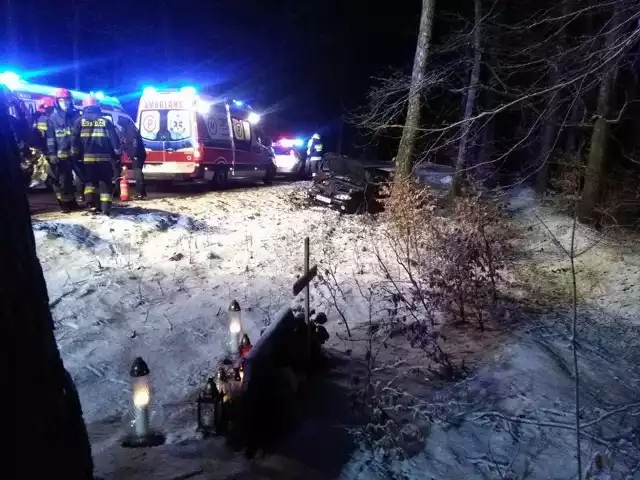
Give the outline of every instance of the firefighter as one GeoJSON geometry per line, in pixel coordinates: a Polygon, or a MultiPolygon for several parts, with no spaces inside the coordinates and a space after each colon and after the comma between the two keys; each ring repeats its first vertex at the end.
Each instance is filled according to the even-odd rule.
{"type": "Polygon", "coordinates": [[[30,175],[30,186],[34,187],[45,182],[50,175],[48,163],[46,157],[46,144],[47,122],[54,110],[54,100],[50,97],[43,97],[39,102],[37,106],[37,110],[33,117],[33,140],[31,143],[33,160],[30,175]]]}
{"type": "Polygon", "coordinates": [[[50,180],[62,212],[67,213],[73,209],[78,209],[78,204],[74,195],[74,179],[73,172],[79,170],[76,163],[76,159],[78,152],[74,151],[72,133],[72,128],[79,115],[78,111],[74,108],[72,96],[68,90],[62,88],[56,90],[54,110],[47,122],[47,131],[46,135],[47,145],[47,154],[50,172],[50,180]]]}
{"type": "Polygon", "coordinates": [[[29,154],[28,150],[29,146],[29,123],[27,119],[27,110],[25,105],[9,88],[0,83],[0,89],[6,100],[10,117],[9,119],[10,123],[16,143],[19,149],[22,163],[27,158],[29,154]]]}
{"type": "Polygon", "coordinates": [[[322,155],[323,147],[319,133],[315,133],[309,140],[307,144],[307,164],[312,177],[315,177],[319,171],[322,155]]]}
{"type": "Polygon", "coordinates": [[[121,144],[123,150],[131,160],[136,187],[136,195],[133,197],[137,200],[143,200],[147,196],[143,170],[144,163],[146,159],[146,152],[143,141],[139,131],[133,123],[127,117],[120,117],[118,121],[122,134],[122,140],[121,144]]]}
{"type": "Polygon", "coordinates": [[[83,101],[83,115],[76,119],[73,130],[73,145],[83,162],[86,178],[84,193],[90,211],[97,213],[99,209],[104,215],[109,215],[111,210],[114,189],[113,180],[116,175],[121,152],[119,138],[113,124],[109,119],[102,117],[102,112],[99,104],[95,96],[90,95],[83,101]],[[99,204],[96,198],[99,193],[99,204]]]}

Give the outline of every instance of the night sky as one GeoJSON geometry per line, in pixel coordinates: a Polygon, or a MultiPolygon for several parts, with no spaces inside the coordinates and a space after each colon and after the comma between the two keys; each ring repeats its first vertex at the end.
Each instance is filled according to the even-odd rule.
{"type": "Polygon", "coordinates": [[[410,68],[415,47],[420,7],[418,0],[400,6],[362,0],[245,0],[241,2],[225,0],[128,0],[100,1],[78,0],[54,1],[4,0],[6,24],[0,49],[0,65],[32,74],[30,81],[74,88],[73,53],[74,24],[79,32],[78,55],[81,64],[79,86],[83,90],[101,90],[119,97],[131,113],[135,113],[138,93],[144,85],[168,86],[195,85],[208,93],[242,99],[253,105],[255,109],[266,113],[265,126],[270,133],[301,133],[318,130],[325,134],[330,148],[336,141],[342,114],[363,103],[372,77],[394,68],[410,68]]]}

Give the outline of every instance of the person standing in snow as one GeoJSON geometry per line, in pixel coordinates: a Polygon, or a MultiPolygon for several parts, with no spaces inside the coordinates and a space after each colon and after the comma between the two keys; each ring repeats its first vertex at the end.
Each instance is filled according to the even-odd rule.
{"type": "Polygon", "coordinates": [[[98,206],[104,215],[109,215],[111,210],[114,189],[113,180],[116,174],[121,153],[120,141],[113,124],[109,119],[102,117],[102,111],[96,98],[90,94],[83,103],[83,115],[75,120],[73,128],[73,147],[83,162],[86,174],[86,181],[84,191],[88,206],[92,212],[98,213],[98,206]],[[96,197],[99,192],[99,205],[96,197]]]}
{"type": "Polygon", "coordinates": [[[32,133],[33,139],[31,146],[33,152],[32,157],[33,161],[30,170],[30,179],[31,187],[44,183],[49,175],[49,169],[46,157],[46,139],[48,120],[54,110],[54,102],[52,98],[48,97],[43,97],[38,104],[38,108],[33,117],[32,133]]]}
{"type": "MultiPolygon", "coordinates": [[[[74,194],[74,181],[73,172],[78,169],[76,165],[77,161],[77,152],[73,151],[72,128],[79,115],[78,111],[74,108],[72,96],[68,90],[61,88],[55,92],[55,103],[54,110],[48,119],[46,136],[47,144],[47,157],[50,169],[50,180],[62,212],[67,213],[79,207],[74,194]]],[[[83,192],[77,192],[80,196],[83,192]]]]}
{"type": "Polygon", "coordinates": [[[134,177],[136,184],[136,194],[133,199],[142,200],[147,196],[143,170],[144,163],[146,159],[146,152],[143,141],[139,131],[130,119],[124,116],[120,116],[118,120],[118,125],[121,129],[122,135],[122,149],[131,160],[134,177]]]}
{"type": "Polygon", "coordinates": [[[307,144],[307,164],[312,177],[316,176],[318,172],[322,157],[323,146],[322,144],[320,135],[316,132],[309,140],[307,144]]]}

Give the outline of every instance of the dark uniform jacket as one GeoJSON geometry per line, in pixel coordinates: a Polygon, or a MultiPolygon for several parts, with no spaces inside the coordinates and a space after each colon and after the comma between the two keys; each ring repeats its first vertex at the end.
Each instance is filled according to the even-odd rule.
{"type": "Polygon", "coordinates": [[[73,159],[79,153],[73,149],[72,132],[73,125],[79,116],[79,112],[74,109],[67,112],[62,111],[58,106],[49,117],[47,123],[47,156],[50,163],[55,164],[61,160],[73,159]]]}
{"type": "Polygon", "coordinates": [[[117,162],[121,153],[120,141],[113,124],[109,119],[103,118],[99,107],[86,107],[83,112],[83,115],[75,120],[73,128],[73,149],[79,156],[85,165],[92,163],[103,162],[117,162]]]}
{"type": "Polygon", "coordinates": [[[143,141],[139,131],[132,122],[127,119],[126,121],[119,122],[121,137],[121,141],[122,149],[132,161],[134,168],[142,168],[143,165],[146,158],[146,152],[143,141]]]}

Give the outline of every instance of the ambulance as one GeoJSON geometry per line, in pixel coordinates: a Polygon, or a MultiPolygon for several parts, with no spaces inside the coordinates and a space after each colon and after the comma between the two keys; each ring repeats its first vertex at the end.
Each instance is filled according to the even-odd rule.
{"type": "Polygon", "coordinates": [[[260,116],[241,101],[218,98],[198,93],[194,87],[187,86],[179,89],[156,89],[150,86],[144,89],[139,103],[137,125],[144,142],[147,155],[144,167],[145,177],[154,180],[186,180],[207,182],[214,186],[223,186],[228,180],[235,179],[271,183],[276,173],[273,150],[270,141],[259,126],[260,116]]]}

